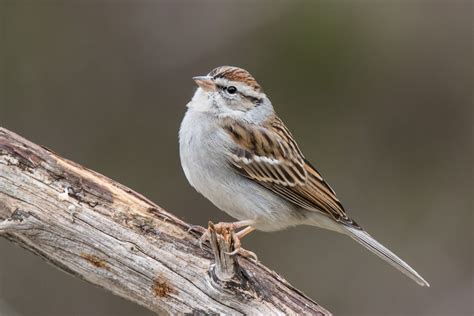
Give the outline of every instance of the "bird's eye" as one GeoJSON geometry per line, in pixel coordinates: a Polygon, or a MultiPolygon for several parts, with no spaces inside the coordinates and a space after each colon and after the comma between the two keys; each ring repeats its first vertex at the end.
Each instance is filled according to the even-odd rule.
{"type": "Polygon", "coordinates": [[[226,87],[228,88],[226,89],[229,94],[235,94],[237,92],[237,88],[234,86],[228,86],[230,87],[226,87]]]}

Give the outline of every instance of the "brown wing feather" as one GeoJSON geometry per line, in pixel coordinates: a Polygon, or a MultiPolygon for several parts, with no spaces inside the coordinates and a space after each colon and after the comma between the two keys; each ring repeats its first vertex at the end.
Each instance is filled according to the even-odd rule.
{"type": "Polygon", "coordinates": [[[264,127],[251,126],[240,124],[235,121],[225,121],[222,126],[233,138],[239,146],[233,153],[231,157],[231,162],[240,173],[291,202],[307,210],[317,210],[344,224],[359,227],[354,221],[347,216],[343,207],[332,188],[326,183],[320,174],[304,157],[288,129],[278,117],[274,115],[264,127]]]}
{"type": "Polygon", "coordinates": [[[248,176],[258,182],[265,182],[279,184],[284,186],[293,187],[297,185],[302,185],[306,184],[307,174],[305,167],[304,159],[296,144],[286,140],[266,128],[254,126],[250,127],[239,123],[235,121],[226,121],[223,126],[226,131],[232,136],[238,145],[231,158],[231,162],[248,176]]]}

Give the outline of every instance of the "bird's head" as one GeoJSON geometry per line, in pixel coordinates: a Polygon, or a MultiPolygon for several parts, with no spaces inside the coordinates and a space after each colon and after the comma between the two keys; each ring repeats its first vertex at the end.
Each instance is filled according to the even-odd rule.
{"type": "Polygon", "coordinates": [[[190,106],[199,108],[202,111],[208,111],[222,117],[229,117],[238,118],[250,121],[260,118],[273,111],[271,104],[260,86],[252,75],[247,71],[238,67],[228,66],[222,66],[214,69],[208,74],[204,76],[193,77],[193,79],[199,87],[196,92],[190,106]]]}

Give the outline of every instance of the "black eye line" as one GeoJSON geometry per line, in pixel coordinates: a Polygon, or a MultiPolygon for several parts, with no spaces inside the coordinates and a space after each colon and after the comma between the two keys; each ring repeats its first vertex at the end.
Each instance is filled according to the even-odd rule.
{"type": "Polygon", "coordinates": [[[262,104],[262,99],[260,98],[255,97],[247,95],[242,94],[242,95],[253,103],[257,106],[258,106],[262,104]]]}
{"type": "MultiPolygon", "coordinates": [[[[262,99],[260,98],[251,96],[244,94],[238,90],[235,92],[238,93],[249,100],[257,106],[261,105],[262,103],[262,99]]],[[[216,85],[217,87],[223,91],[226,91],[228,87],[223,85],[217,84],[216,85]]]]}
{"type": "Polygon", "coordinates": [[[222,85],[218,84],[216,84],[217,87],[223,91],[227,90],[227,86],[222,85]]]}
{"type": "MultiPolygon", "coordinates": [[[[220,84],[216,84],[217,87],[223,91],[227,91],[228,87],[229,86],[225,86],[220,84]]],[[[241,92],[239,91],[238,91],[237,87],[234,93],[230,93],[229,91],[229,94],[236,94],[241,92]]],[[[229,87],[234,87],[235,89],[235,86],[231,86],[229,87]]]]}

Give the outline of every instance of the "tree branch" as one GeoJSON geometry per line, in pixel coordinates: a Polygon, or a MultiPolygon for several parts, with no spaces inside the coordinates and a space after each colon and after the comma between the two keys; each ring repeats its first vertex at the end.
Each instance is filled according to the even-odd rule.
{"type": "Polygon", "coordinates": [[[327,311],[263,265],[239,256],[230,257],[224,253],[233,250],[228,236],[212,235],[213,250],[207,246],[201,249],[197,241],[204,229],[200,227],[192,227],[132,190],[106,177],[59,156],[47,149],[32,143],[5,129],[0,128],[0,235],[33,252],[60,269],[146,307],[158,313],[287,314],[309,314],[330,315],[327,311]]]}

